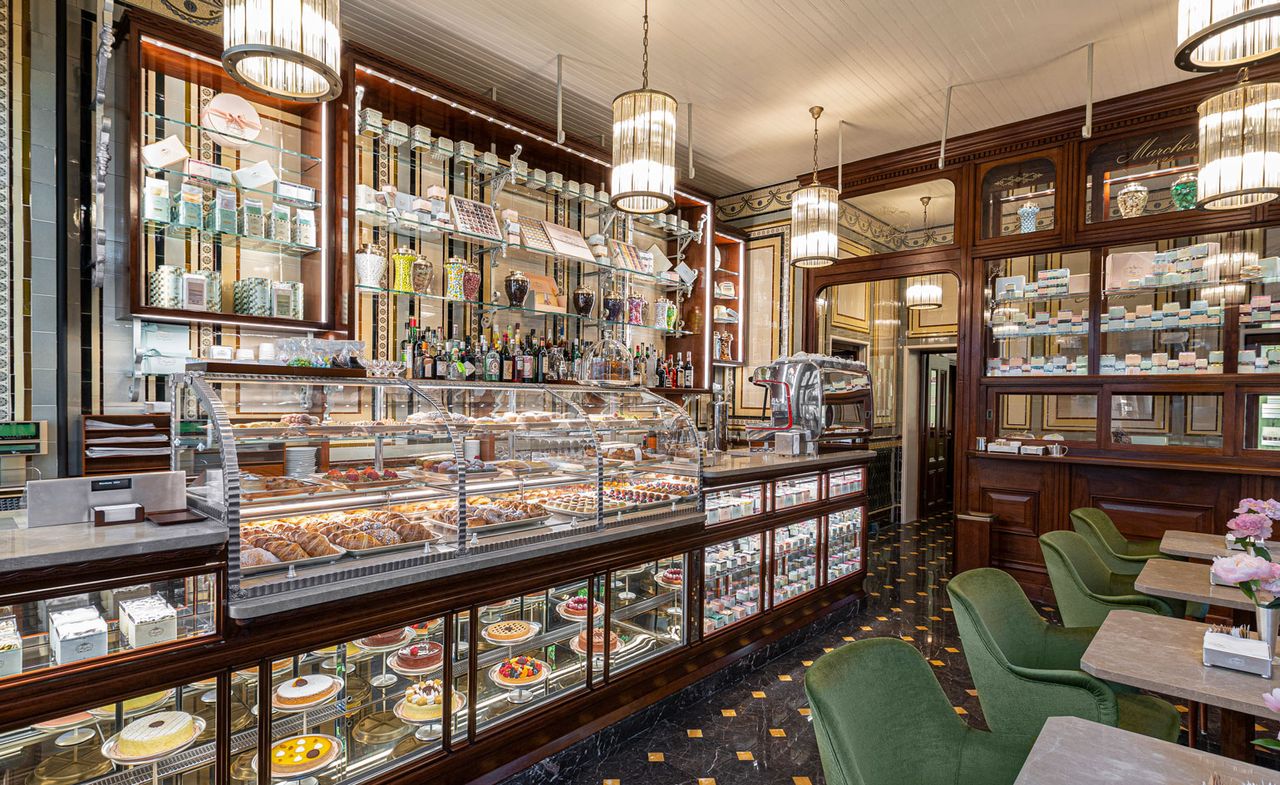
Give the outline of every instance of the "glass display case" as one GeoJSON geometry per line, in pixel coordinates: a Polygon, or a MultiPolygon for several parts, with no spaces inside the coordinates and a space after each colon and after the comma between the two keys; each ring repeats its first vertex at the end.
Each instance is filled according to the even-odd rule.
{"type": "Polygon", "coordinates": [[[1085,220],[1090,224],[1179,211],[1195,210],[1197,197],[1198,131],[1194,123],[1097,143],[1087,153],[1086,171],[1085,220]]]}
{"type": "Polygon", "coordinates": [[[826,546],[826,578],[828,582],[853,574],[861,570],[863,566],[863,554],[865,507],[860,506],[850,509],[831,513],[825,518],[826,528],[825,540],[826,546]]]}
{"type": "Polygon", "coordinates": [[[1221,449],[1222,444],[1223,394],[1141,393],[1116,393],[1111,394],[1110,430],[1111,444],[1116,446],[1201,448],[1207,450],[1221,449]]]}
{"type": "Polygon", "coordinates": [[[755,615],[761,611],[761,589],[763,566],[763,534],[753,534],[704,548],[703,593],[703,632],[708,634],[755,615]]]}
{"type": "Polygon", "coordinates": [[[1244,449],[1272,451],[1280,450],[1280,395],[1272,394],[1247,394],[1245,398],[1245,409],[1246,415],[1244,449]]]}
{"type": "Polygon", "coordinates": [[[1070,445],[1093,446],[1097,441],[1098,399],[1097,394],[1083,393],[1048,394],[1013,392],[996,394],[997,400],[994,410],[999,414],[994,422],[993,438],[1007,442],[1017,442],[1019,446],[1034,443],[1046,445],[1059,444],[1068,449],[1070,445]]]}
{"type": "Polygon", "coordinates": [[[985,371],[987,376],[1030,376],[1087,374],[1089,367],[1089,308],[1091,252],[1077,252],[1040,254],[989,261],[987,267],[986,307],[984,312],[987,350],[985,371]]]}
{"type": "Polygon", "coordinates": [[[93,659],[107,658],[132,651],[216,633],[218,603],[217,576],[209,572],[193,575],[31,600],[0,606],[0,679],[93,659]]]}
{"type": "Polygon", "coordinates": [[[815,502],[821,498],[820,489],[821,483],[818,475],[790,478],[779,480],[774,483],[774,509],[779,510],[815,502]]]}
{"type": "Polygon", "coordinates": [[[816,588],[818,583],[818,519],[808,519],[772,529],[770,535],[772,548],[771,585],[772,605],[778,605],[816,588]]]}
{"type": "Polygon", "coordinates": [[[1055,226],[1056,165],[1051,158],[1038,157],[994,166],[983,175],[981,195],[982,215],[981,235],[983,239],[1053,230],[1055,226]]]}
{"type": "Polygon", "coordinates": [[[865,489],[866,468],[862,466],[828,472],[828,490],[827,497],[829,498],[862,493],[865,489]]]}
{"type": "Polygon", "coordinates": [[[190,373],[173,379],[177,467],[188,471],[190,504],[227,524],[231,535],[229,589],[233,615],[289,595],[304,597],[307,589],[358,576],[373,591],[381,577],[411,569],[419,581],[431,578],[431,565],[502,550],[517,559],[562,552],[610,532],[701,522],[701,442],[683,409],[645,390],[507,384],[475,385],[318,375],[316,370],[293,375],[190,373]]]}
{"type": "Polygon", "coordinates": [[[678,554],[612,571],[610,576],[609,619],[609,652],[606,662],[606,674],[623,672],[661,655],[666,651],[685,642],[686,581],[684,555],[678,554]]]}
{"type": "Polygon", "coordinates": [[[760,514],[764,511],[766,497],[763,485],[759,483],[706,492],[705,499],[707,519],[708,524],[724,523],[760,514]]]}

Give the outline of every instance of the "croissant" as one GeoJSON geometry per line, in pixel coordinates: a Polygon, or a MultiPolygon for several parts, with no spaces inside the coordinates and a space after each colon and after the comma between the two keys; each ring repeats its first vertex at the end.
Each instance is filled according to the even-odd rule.
{"type": "Polygon", "coordinates": [[[252,547],[241,551],[240,560],[242,567],[253,567],[279,563],[280,559],[268,551],[261,548],[252,547]]]}
{"type": "Polygon", "coordinates": [[[350,531],[341,533],[334,535],[332,542],[341,547],[351,550],[363,550],[379,547],[379,542],[368,534],[358,531],[350,531]]]}
{"type": "Polygon", "coordinates": [[[378,541],[382,545],[394,545],[402,542],[400,535],[390,528],[377,528],[367,533],[378,541]]]}
{"type": "Polygon", "coordinates": [[[308,558],[308,553],[298,545],[284,540],[278,540],[266,543],[263,547],[282,561],[294,561],[308,558]]]}
{"type": "Polygon", "coordinates": [[[325,537],[316,533],[303,531],[293,532],[289,539],[301,547],[310,557],[333,555],[337,552],[325,537]]]}
{"type": "Polygon", "coordinates": [[[427,527],[419,523],[411,522],[406,522],[392,525],[392,530],[400,537],[402,542],[420,542],[431,538],[431,532],[427,527]]]}

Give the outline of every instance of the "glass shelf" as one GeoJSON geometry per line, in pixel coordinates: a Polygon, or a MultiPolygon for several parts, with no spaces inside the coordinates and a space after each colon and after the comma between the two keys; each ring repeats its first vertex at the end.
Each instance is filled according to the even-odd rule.
{"type": "MultiPolygon", "coordinates": [[[[305,167],[300,167],[299,172],[305,172],[322,162],[322,158],[281,146],[257,140],[239,137],[230,132],[217,130],[203,125],[195,124],[149,111],[144,111],[142,116],[160,122],[173,124],[205,133],[214,134],[230,139],[235,139],[245,144],[295,157],[306,163],[305,167]]],[[[152,136],[154,142],[164,138],[168,134],[158,133],[147,135],[152,136]]]]}
{"type": "Polygon", "coordinates": [[[1101,333],[1111,333],[1154,332],[1178,330],[1219,329],[1223,326],[1223,322],[1220,318],[1218,322],[1184,325],[1180,324],[1153,326],[1138,326],[1110,327],[1108,322],[1102,322],[1100,326],[1101,333]]]}
{"type": "Polygon", "coordinates": [[[1010,297],[996,297],[991,300],[993,305],[1015,305],[1029,303],[1034,303],[1058,300],[1086,300],[1090,297],[1088,292],[1077,292],[1075,293],[1049,294],[1038,294],[1030,296],[1010,297]]]}
{"type": "Polygon", "coordinates": [[[232,232],[223,232],[154,221],[143,221],[143,229],[149,234],[187,240],[198,239],[210,239],[222,242],[234,241],[243,249],[289,254],[295,256],[302,256],[321,250],[317,247],[232,232]]]}
{"type": "Polygon", "coordinates": [[[1214,281],[1199,281],[1137,287],[1131,287],[1108,289],[1104,289],[1103,294],[1104,298],[1121,298],[1156,293],[1185,291],[1202,288],[1209,288],[1229,286],[1240,281],[1234,282],[1230,280],[1216,280],[1214,281]]]}
{"type": "Polygon", "coordinates": [[[1012,340],[1033,337],[1056,337],[1087,336],[1088,332],[1087,325],[1082,325],[1080,329],[1070,330],[1052,330],[1047,328],[1042,330],[1030,330],[1006,331],[995,325],[991,326],[993,340],[1012,340]]]}
{"type": "Polygon", "coordinates": [[[288,205],[304,209],[320,209],[320,202],[291,199],[279,196],[275,191],[257,189],[240,186],[234,183],[220,182],[188,174],[184,171],[164,168],[160,168],[144,165],[145,170],[154,174],[173,175],[206,188],[217,188],[234,190],[240,193],[265,197],[283,205],[288,205]]]}

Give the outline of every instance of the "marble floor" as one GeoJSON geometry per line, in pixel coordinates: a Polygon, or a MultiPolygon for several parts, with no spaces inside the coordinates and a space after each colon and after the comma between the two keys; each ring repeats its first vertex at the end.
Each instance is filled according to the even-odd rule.
{"type": "MultiPolygon", "coordinates": [[[[606,753],[582,756],[572,770],[535,781],[582,785],[818,785],[824,781],[802,684],[806,668],[822,655],[850,641],[869,637],[894,636],[914,644],[930,663],[956,711],[976,727],[984,727],[976,691],[964,660],[944,585],[949,580],[954,528],[950,514],[885,529],[870,537],[866,608],[843,623],[790,649],[747,674],[740,682],[722,687],[678,713],[678,719],[662,718],[617,743],[602,743],[606,753]]],[[[1198,746],[1217,751],[1211,711],[1210,727],[1198,746]]],[[[1042,605],[1041,613],[1056,622],[1054,608],[1042,605]]],[[[1278,765],[1273,756],[1260,756],[1262,765],[1278,765]]]]}

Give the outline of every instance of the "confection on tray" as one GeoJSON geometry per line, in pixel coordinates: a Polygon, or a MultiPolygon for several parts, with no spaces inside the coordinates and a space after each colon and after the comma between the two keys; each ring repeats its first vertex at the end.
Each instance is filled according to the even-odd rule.
{"type": "Polygon", "coordinates": [[[399,474],[393,470],[389,469],[379,470],[370,466],[357,468],[340,469],[331,469],[325,474],[325,478],[333,482],[338,482],[350,485],[388,481],[399,479],[399,474]]]}
{"type": "Polygon", "coordinates": [[[289,680],[276,687],[274,697],[275,704],[282,707],[309,706],[325,699],[337,692],[340,686],[336,679],[324,674],[311,674],[289,680]]]}
{"type": "Polygon", "coordinates": [[[241,565],[248,566],[294,561],[306,558],[341,554],[338,548],[349,550],[362,550],[403,543],[432,540],[432,532],[422,524],[411,520],[402,513],[383,510],[357,510],[286,518],[245,525],[241,530],[241,565]]]}
{"type": "Polygon", "coordinates": [[[456,475],[463,468],[469,473],[493,472],[495,468],[490,464],[476,458],[458,460],[451,456],[443,456],[435,455],[420,457],[415,461],[421,470],[432,473],[449,474],[456,475]]]}
{"type": "Polygon", "coordinates": [[[370,648],[378,648],[395,644],[401,642],[405,637],[406,628],[402,627],[398,627],[393,629],[381,632],[365,637],[359,641],[360,645],[370,648]]]}
{"type": "Polygon", "coordinates": [[[498,642],[517,641],[527,638],[533,631],[532,625],[525,620],[512,619],[492,623],[485,627],[484,633],[490,640],[498,642]]]}
{"type": "MultiPolygon", "coordinates": [[[[606,630],[600,628],[595,628],[590,631],[593,641],[592,646],[593,653],[598,654],[603,653],[606,630]]],[[[588,630],[584,629],[577,636],[575,640],[575,647],[582,652],[586,652],[588,630]]],[[[620,640],[616,633],[608,630],[608,648],[610,652],[614,652],[619,648],[620,640]]]]}
{"type": "Polygon", "coordinates": [[[589,597],[571,597],[560,604],[559,609],[560,613],[565,616],[571,618],[585,619],[589,614],[591,605],[589,597]]]}
{"type": "Polygon", "coordinates": [[[440,665],[443,660],[443,647],[439,643],[432,641],[415,644],[400,649],[395,656],[396,664],[406,670],[424,670],[434,668],[440,665]]]}
{"type": "Polygon", "coordinates": [[[505,684],[514,685],[529,684],[540,680],[546,668],[546,664],[535,658],[524,656],[521,656],[504,660],[496,669],[496,675],[499,681],[505,684]]]}
{"type": "Polygon", "coordinates": [[[313,770],[332,755],[334,751],[332,738],[326,736],[316,735],[301,735],[279,742],[271,748],[271,773],[273,777],[279,777],[305,773],[313,770]]]}
{"type": "Polygon", "coordinates": [[[195,732],[194,720],[191,714],[179,711],[162,711],[133,721],[124,727],[117,737],[116,749],[120,756],[131,758],[144,758],[156,756],[175,751],[191,740],[195,732]]]}
{"type": "Polygon", "coordinates": [[[672,585],[682,585],[683,581],[683,570],[680,568],[670,568],[662,571],[658,577],[661,582],[672,585]]]}
{"type": "MultiPolygon", "coordinates": [[[[415,682],[406,688],[400,711],[403,718],[412,721],[428,721],[440,719],[443,712],[444,694],[443,683],[439,678],[415,682]]],[[[460,697],[455,695],[453,701],[455,708],[459,707],[460,697]]]]}
{"type": "Polygon", "coordinates": [[[320,425],[320,418],[304,413],[290,413],[282,415],[277,421],[257,421],[233,424],[233,428],[242,429],[263,429],[268,428],[305,427],[320,425]]]}

